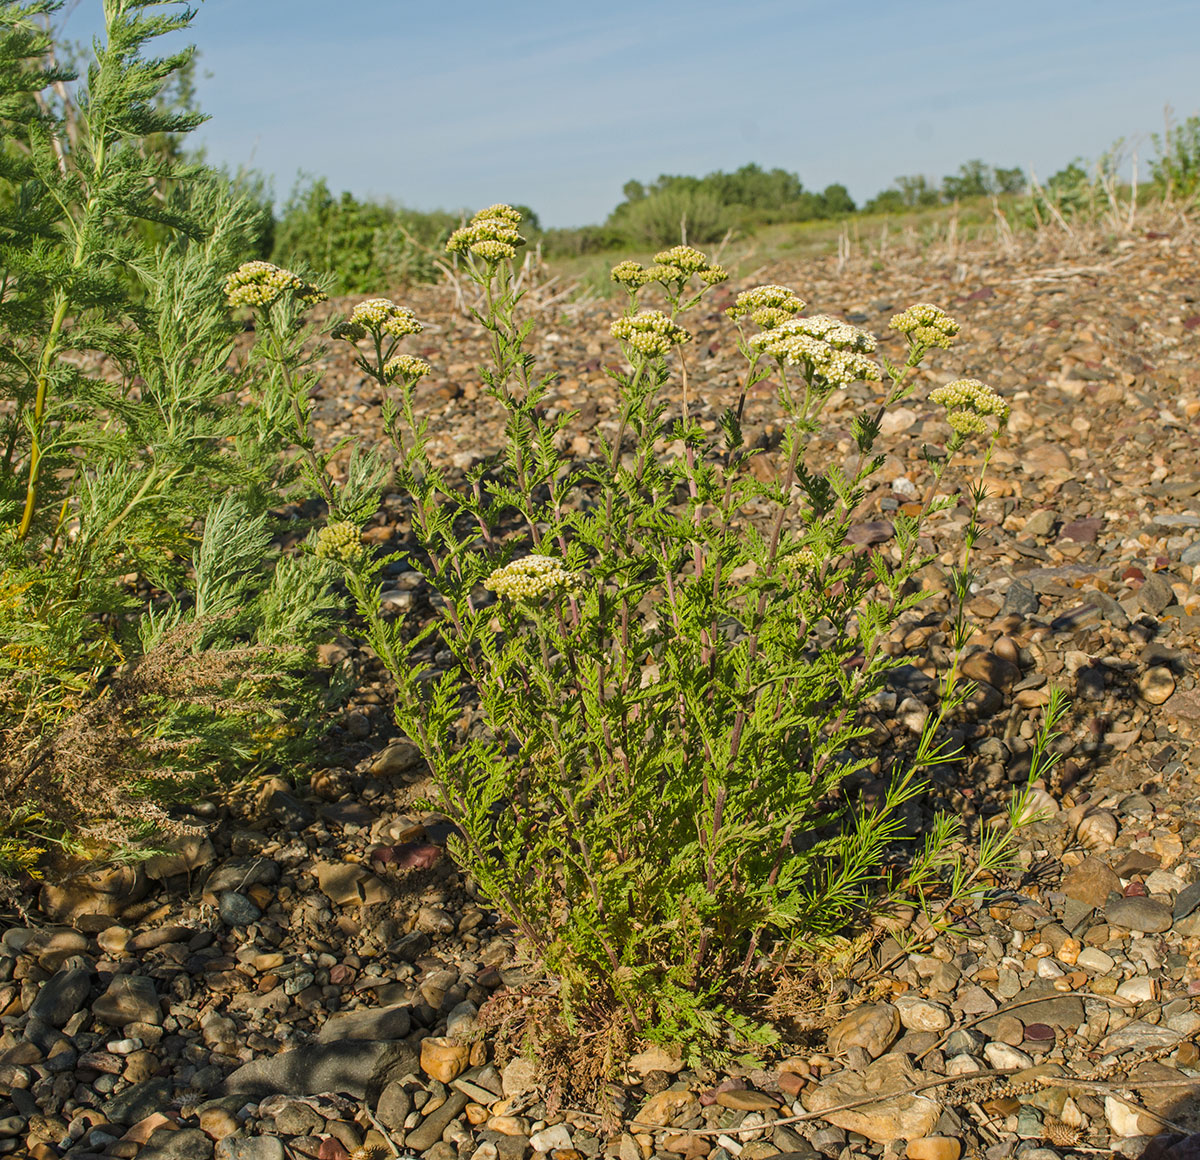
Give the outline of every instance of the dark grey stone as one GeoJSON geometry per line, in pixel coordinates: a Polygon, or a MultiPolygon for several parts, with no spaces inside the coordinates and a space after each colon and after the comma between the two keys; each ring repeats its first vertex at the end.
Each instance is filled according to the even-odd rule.
{"type": "MultiPolygon", "coordinates": [[[[1043,1023],[1056,1027],[1075,1029],[1084,1022],[1085,1012],[1082,999],[1076,995],[1055,991],[1052,980],[1044,979],[1035,979],[1013,999],[1014,1003],[1035,999],[1044,999],[1020,1008],[1020,1017],[1023,1023],[1043,1023]]],[[[998,1016],[980,1023],[977,1029],[990,1037],[996,1030],[998,1016]]]]}
{"type": "Polygon", "coordinates": [[[1152,573],[1146,577],[1137,595],[1139,607],[1152,616],[1157,616],[1170,605],[1175,602],[1175,595],[1168,580],[1159,573],[1152,573]]]}
{"type": "Polygon", "coordinates": [[[42,985],[29,1010],[30,1017],[60,1028],[67,1023],[71,1017],[83,1008],[91,988],[93,973],[84,968],[61,969],[42,985]]]}
{"type": "Polygon", "coordinates": [[[1131,930],[1149,933],[1157,933],[1167,931],[1172,926],[1173,918],[1171,910],[1164,904],[1144,896],[1134,896],[1114,900],[1105,907],[1105,917],[1110,924],[1121,926],[1131,930]]]}
{"type": "Polygon", "coordinates": [[[289,829],[300,830],[311,824],[314,819],[313,812],[301,801],[285,791],[276,790],[265,805],[265,811],[279,824],[289,829]]]}
{"type": "Polygon", "coordinates": [[[444,1103],[429,1115],[424,1117],[421,1121],[405,1138],[405,1146],[407,1150],[420,1153],[424,1152],[440,1140],[447,1126],[462,1113],[468,1102],[466,1095],[459,1091],[451,1091],[444,1103]]]}
{"type": "Polygon", "coordinates": [[[166,1078],[156,1078],[134,1085],[107,1101],[101,1109],[110,1122],[127,1126],[135,1123],[156,1112],[162,1111],[170,1101],[172,1093],[172,1084],[166,1078]]]}
{"type": "Polygon", "coordinates": [[[1015,615],[1030,616],[1036,614],[1040,609],[1040,602],[1032,587],[1026,583],[1019,580],[1010,585],[1006,593],[1001,616],[1015,615]]]}
{"type": "Polygon", "coordinates": [[[274,861],[265,857],[246,856],[230,858],[217,867],[209,877],[205,885],[205,890],[210,893],[219,894],[225,891],[239,891],[254,885],[270,885],[278,881],[280,876],[280,866],[274,861]]]}
{"type": "Polygon", "coordinates": [[[215,1160],[285,1160],[285,1152],[282,1142],[274,1136],[252,1136],[248,1137],[232,1136],[224,1139],[216,1145],[215,1160]]]}
{"type": "Polygon", "coordinates": [[[1187,886],[1177,895],[1174,905],[1173,916],[1177,920],[1188,916],[1200,906],[1200,880],[1187,886]]]}
{"type": "Polygon", "coordinates": [[[388,1083],[381,1093],[375,1112],[376,1116],[389,1130],[399,1133],[403,1131],[405,1122],[413,1107],[412,1096],[399,1080],[388,1083]]]}
{"type": "Polygon", "coordinates": [[[318,1036],[318,1042],[326,1042],[350,1039],[375,1040],[396,1040],[406,1038],[411,1028],[411,1013],[408,1004],[398,1004],[384,1007],[358,1009],[334,1014],[323,1025],[318,1036]]]}
{"type": "Polygon", "coordinates": [[[162,1012],[153,979],[143,976],[122,974],[115,976],[104,994],[95,1001],[92,1009],[96,1017],[113,1026],[123,1027],[132,1022],[143,1022],[157,1025],[162,1022],[162,1012]]]}
{"type": "Polygon", "coordinates": [[[146,1145],[138,1154],[139,1160],[210,1160],[213,1156],[213,1141],[203,1132],[198,1129],[177,1129],[160,1128],[152,1134],[146,1145]]]}
{"type": "Polygon", "coordinates": [[[262,912],[252,901],[241,894],[234,892],[224,892],[219,899],[219,914],[222,921],[232,927],[240,927],[248,925],[261,918],[262,912]]]}
{"type": "Polygon", "coordinates": [[[280,1054],[250,1061],[230,1074],[216,1094],[244,1094],[264,1097],[271,1094],[310,1095],[328,1092],[340,1092],[359,1099],[375,1100],[390,1080],[420,1072],[417,1052],[405,1041],[344,1040],[336,1043],[311,1043],[280,1054]]]}
{"type": "Polygon", "coordinates": [[[309,1136],[325,1131],[325,1119],[314,1109],[307,1104],[297,1102],[285,1104],[274,1116],[275,1129],[283,1135],[292,1136],[309,1136]]]}

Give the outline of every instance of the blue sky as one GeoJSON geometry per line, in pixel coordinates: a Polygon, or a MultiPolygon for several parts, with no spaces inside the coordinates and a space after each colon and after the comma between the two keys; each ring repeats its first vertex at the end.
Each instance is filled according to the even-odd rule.
{"type": "MultiPolygon", "coordinates": [[[[195,134],[214,163],[257,167],[272,178],[277,197],[284,198],[301,172],[328,177],[331,187],[419,208],[475,208],[501,200],[531,205],[547,226],[603,221],[628,179],[736,168],[748,160],[797,172],[808,189],[842,181],[860,202],[905,173],[939,178],[970,158],[1034,169],[1043,179],[1078,155],[1094,159],[1121,136],[1137,145],[1143,174],[1168,103],[1180,118],[1200,111],[1200,1],[1190,0],[1057,0],[856,0],[700,0],[508,1],[451,0],[202,0],[188,39],[200,48],[200,104],[213,119],[195,134]]],[[[102,0],[68,0],[66,35],[87,41],[101,25],[102,0]]]]}

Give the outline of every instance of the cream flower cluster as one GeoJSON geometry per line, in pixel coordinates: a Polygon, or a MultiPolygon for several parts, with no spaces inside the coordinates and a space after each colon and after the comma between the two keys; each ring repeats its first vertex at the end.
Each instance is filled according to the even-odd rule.
{"type": "Polygon", "coordinates": [[[520,213],[509,205],[499,203],[475,214],[468,225],[455,231],[448,240],[446,248],[449,253],[472,253],[490,264],[515,259],[517,248],[525,244],[525,238],[520,235],[517,229],[522,219],[520,213]]]}
{"type": "Polygon", "coordinates": [[[619,318],[612,324],[611,333],[645,358],[663,357],[674,346],[689,342],[692,337],[688,331],[674,323],[666,314],[656,310],[646,310],[630,317],[619,318]]]}
{"type": "Polygon", "coordinates": [[[399,378],[412,383],[429,374],[432,368],[428,362],[423,359],[407,354],[401,354],[387,361],[383,366],[384,376],[387,381],[391,382],[399,378]]]}
{"type": "Polygon", "coordinates": [[[930,303],[916,303],[891,319],[889,327],[905,335],[914,347],[949,349],[952,339],[959,331],[961,325],[939,307],[930,303]]]}
{"type": "Polygon", "coordinates": [[[225,292],[229,307],[269,307],[286,293],[293,293],[304,305],[311,305],[324,300],[328,297],[315,286],[290,271],[264,261],[256,260],[244,263],[226,279],[225,292]]]}
{"type": "Polygon", "coordinates": [[[844,385],[858,381],[877,381],[882,377],[878,365],[866,356],[875,350],[876,342],[874,336],[851,325],[825,315],[817,315],[807,318],[790,320],[752,337],[750,343],[767,355],[790,365],[808,365],[817,376],[831,384],[844,385]]]}
{"type": "Polygon", "coordinates": [[[654,260],[657,265],[668,265],[676,268],[686,274],[698,274],[711,267],[704,253],[692,247],[684,245],[678,245],[654,254],[654,260]]]}
{"type": "Polygon", "coordinates": [[[580,574],[565,569],[560,561],[552,557],[537,555],[530,555],[502,567],[493,572],[484,583],[491,590],[500,598],[515,601],[531,601],[552,593],[575,594],[583,588],[583,580],[580,574]]]}
{"type": "Polygon", "coordinates": [[[611,270],[611,279],[631,290],[636,290],[650,282],[684,284],[695,274],[705,286],[713,286],[728,279],[728,274],[723,267],[709,262],[705,254],[689,246],[679,245],[655,254],[655,265],[645,268],[633,261],[623,261],[611,270]]]}
{"type": "Polygon", "coordinates": [[[354,524],[347,521],[337,521],[327,525],[319,532],[316,548],[316,555],[320,558],[337,561],[348,565],[354,563],[362,554],[362,544],[359,530],[354,524]]]}
{"type": "Polygon", "coordinates": [[[748,315],[754,323],[764,330],[774,329],[786,322],[805,308],[806,303],[787,287],[771,284],[765,284],[740,293],[732,306],[726,310],[726,315],[735,321],[748,315]]]}
{"type": "Polygon", "coordinates": [[[961,435],[978,434],[990,434],[992,429],[987,420],[994,417],[1001,426],[1006,422],[1009,414],[1009,405],[990,387],[975,379],[959,379],[933,390],[929,396],[931,402],[945,407],[947,411],[947,420],[953,430],[961,435]]]}
{"type": "Polygon", "coordinates": [[[425,328],[408,307],[400,306],[385,297],[366,300],[355,307],[344,329],[359,332],[361,337],[368,333],[377,333],[397,338],[419,333],[425,328]]]}
{"type": "Polygon", "coordinates": [[[651,280],[648,272],[640,263],[630,260],[624,260],[611,269],[611,280],[623,286],[629,290],[636,290],[644,286],[651,280]]]}

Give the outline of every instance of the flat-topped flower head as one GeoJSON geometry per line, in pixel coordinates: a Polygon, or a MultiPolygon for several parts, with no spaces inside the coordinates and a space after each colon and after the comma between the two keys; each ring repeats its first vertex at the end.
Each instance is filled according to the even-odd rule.
{"type": "Polygon", "coordinates": [[[474,215],[468,225],[453,232],[445,247],[449,253],[472,253],[490,264],[515,258],[517,248],[527,243],[517,230],[522,219],[520,213],[510,206],[501,203],[487,208],[474,215]]]}
{"type": "Polygon", "coordinates": [[[423,329],[423,325],[409,308],[401,306],[386,298],[375,298],[363,302],[357,305],[352,312],[350,322],[395,337],[400,337],[420,333],[423,329]]]}
{"type": "Polygon", "coordinates": [[[905,335],[912,346],[925,348],[936,347],[949,350],[952,339],[959,332],[960,324],[933,303],[916,303],[892,318],[889,327],[905,335]]]}
{"type": "Polygon", "coordinates": [[[687,281],[691,274],[679,267],[668,264],[657,263],[646,270],[647,280],[659,282],[664,284],[671,283],[682,283],[687,281]]]}
{"type": "Polygon", "coordinates": [[[772,329],[800,313],[807,304],[789,288],[773,284],[765,284],[740,293],[732,306],[726,310],[726,314],[735,321],[741,317],[750,316],[751,320],[764,329],[772,329]]]}
{"type": "Polygon", "coordinates": [[[619,263],[611,269],[611,280],[623,286],[630,291],[634,291],[643,287],[651,280],[648,272],[641,264],[631,260],[627,260],[619,263]]]}
{"type": "Polygon", "coordinates": [[[354,342],[360,341],[369,335],[385,335],[396,339],[419,333],[425,328],[409,308],[401,306],[386,298],[374,298],[362,302],[355,306],[349,319],[337,325],[332,332],[332,336],[354,342]]]}
{"type": "Polygon", "coordinates": [[[421,358],[406,354],[401,354],[387,361],[384,365],[383,370],[385,379],[390,382],[400,379],[410,384],[429,374],[432,368],[428,362],[421,358]]]}
{"type": "Polygon", "coordinates": [[[647,281],[656,281],[665,285],[674,284],[681,288],[694,275],[706,286],[712,286],[728,279],[728,273],[720,266],[709,262],[706,255],[690,246],[680,245],[658,252],[655,256],[655,264],[645,271],[647,281]]]}
{"type": "Polygon", "coordinates": [[[574,595],[583,589],[583,578],[580,574],[567,570],[558,559],[540,555],[528,555],[498,569],[487,578],[484,585],[503,599],[519,602],[531,602],[548,595],[564,594],[574,595]]]}
{"type": "Polygon", "coordinates": [[[472,243],[469,248],[471,253],[492,264],[505,260],[514,260],[517,252],[515,244],[500,240],[486,238],[472,243]]]}
{"type": "Polygon", "coordinates": [[[271,306],[285,294],[292,293],[302,304],[309,305],[326,300],[327,296],[320,289],[288,270],[264,261],[255,260],[244,263],[226,279],[225,288],[226,299],[230,307],[266,308],[271,306]]]}
{"type": "Polygon", "coordinates": [[[361,557],[363,549],[360,531],[354,524],[347,521],[335,521],[322,529],[318,535],[316,549],[316,555],[321,558],[335,561],[350,565],[361,557]]]}
{"type": "Polygon", "coordinates": [[[876,348],[876,340],[873,335],[850,324],[827,315],[818,314],[805,318],[796,319],[781,328],[792,333],[808,335],[821,340],[838,349],[863,354],[873,353],[876,348]]]}
{"type": "Polygon", "coordinates": [[[504,223],[511,228],[516,229],[523,220],[521,213],[510,205],[503,203],[497,203],[476,213],[472,219],[472,225],[487,220],[492,220],[504,223]]]}
{"type": "Polygon", "coordinates": [[[657,265],[665,265],[675,267],[687,275],[700,273],[709,268],[710,264],[706,255],[690,246],[678,245],[655,254],[654,260],[657,265]]]}
{"type": "Polygon", "coordinates": [[[948,420],[955,431],[983,433],[991,429],[986,424],[981,428],[975,419],[995,418],[1002,426],[1007,420],[1010,409],[1008,403],[989,386],[975,379],[958,379],[936,389],[929,394],[930,402],[946,407],[948,420]]]}
{"type": "Polygon", "coordinates": [[[630,317],[619,318],[612,324],[611,333],[644,359],[662,357],[674,346],[681,345],[691,340],[692,336],[687,330],[679,326],[660,310],[646,310],[630,317]]]}
{"type": "Polygon", "coordinates": [[[876,341],[872,335],[851,325],[825,315],[786,321],[751,337],[750,344],[766,355],[786,364],[803,366],[830,385],[845,385],[858,381],[878,381],[881,377],[880,367],[867,356],[875,350],[876,341]]]}

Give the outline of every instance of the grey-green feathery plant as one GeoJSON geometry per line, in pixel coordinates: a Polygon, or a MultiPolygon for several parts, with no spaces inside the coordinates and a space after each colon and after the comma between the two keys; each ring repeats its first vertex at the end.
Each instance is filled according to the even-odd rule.
{"type": "MultiPolygon", "coordinates": [[[[560,982],[567,1013],[614,1002],[643,1036],[684,1044],[694,1054],[771,1040],[754,1007],[766,974],[861,916],[876,892],[905,888],[882,870],[883,854],[905,833],[900,809],[922,791],[924,771],[955,756],[936,715],[875,811],[848,804],[841,783],[873,762],[859,711],[900,661],[882,647],[889,628],[922,598],[910,582],[927,560],[918,542],[922,521],[947,503],[936,486],[966,439],[996,437],[1007,410],[987,389],[961,382],[943,390],[954,434],[944,449],[928,453],[934,476],[917,516],[898,515],[892,555],[848,542],[853,516],[882,460],[878,447],[883,413],[913,390],[913,372],[932,348],[948,348],[959,326],[936,307],[918,304],[892,321],[909,343],[904,367],[877,362],[874,337],[832,317],[798,317],[805,304],[786,287],[766,286],[741,294],[731,310],[748,363],[741,396],[711,437],[689,412],[686,312],[727,275],[685,245],[661,252],[651,268],[623,261],[611,275],[628,293],[628,308],[611,327],[626,366],[609,372],[619,388],[620,412],[594,463],[573,462],[560,449],[571,415],[548,418],[540,406],[553,377],[536,378],[513,279],[520,215],[494,205],[453,236],[448,244],[480,291],[479,321],[491,336],[492,364],[481,369],[486,389],[507,416],[505,451],[471,469],[457,491],[432,459],[412,388],[428,366],[394,350],[418,325],[392,303],[338,332],[358,345],[360,367],[395,395],[386,412],[420,550],[410,557],[435,592],[435,620],[416,632],[380,616],[380,561],[368,558],[352,519],[326,529],[316,550],[342,563],[372,646],[398,682],[397,720],[431,762],[438,806],[457,824],[452,852],[560,982]],[[820,467],[810,449],[834,390],[887,375],[881,401],[855,420],[856,457],[850,467],[820,467]],[[778,384],[782,468],[764,483],[755,476],[740,422],[747,390],[770,377],[778,384]],[[437,672],[426,657],[446,651],[454,663],[437,672]]],[[[939,845],[918,868],[925,886],[948,865],[939,845]]],[[[951,683],[944,712],[961,703],[968,687],[951,683]]]]}
{"type": "MultiPolygon", "coordinates": [[[[54,87],[71,79],[47,64],[54,46],[42,23],[59,4],[0,2],[0,534],[0,810],[40,809],[107,834],[120,832],[119,817],[162,818],[137,795],[171,796],[174,783],[265,763],[301,738],[297,724],[316,712],[316,689],[292,671],[328,620],[332,571],[313,558],[278,558],[267,513],[297,493],[291,452],[296,423],[293,385],[272,363],[230,364],[240,327],[221,301],[222,283],[245,250],[253,214],[216,174],[146,144],[149,138],[189,131],[202,117],[170,112],[159,97],[191,52],[156,58],[144,50],[156,37],[185,29],[194,15],[180,4],[155,0],[104,0],[105,31],[66,121],[54,87]]],[[[298,279],[280,288],[279,300],[312,300],[298,279]]],[[[296,350],[284,347],[275,357],[296,363],[296,350]]]]}

